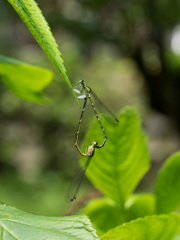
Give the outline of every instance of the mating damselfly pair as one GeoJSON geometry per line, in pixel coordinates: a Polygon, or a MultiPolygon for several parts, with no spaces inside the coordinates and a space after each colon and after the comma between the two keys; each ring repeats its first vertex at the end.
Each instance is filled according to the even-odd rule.
{"type": "Polygon", "coordinates": [[[119,122],[119,121],[113,113],[106,107],[92,90],[91,88],[84,83],[84,80],[79,80],[81,89],[80,90],[74,89],[75,92],[79,94],[84,94],[77,97],[85,100],[84,101],[84,102],[78,126],[78,129],[76,135],[76,140],[75,145],[77,149],[81,155],[87,157],[86,163],[84,165],[76,175],[71,184],[67,192],[66,197],[66,202],[71,202],[76,199],[76,196],[79,190],[82,181],[85,175],[86,170],[89,165],[94,154],[95,148],[101,148],[104,146],[107,139],[107,136],[104,129],[97,112],[96,107],[102,112],[104,116],[108,121],[114,125],[119,122]],[[90,102],[98,122],[100,126],[104,136],[104,140],[100,146],[97,142],[92,142],[92,143],[88,148],[88,149],[87,153],[83,153],[80,148],[78,144],[80,129],[86,106],[88,98],[90,102]]]}

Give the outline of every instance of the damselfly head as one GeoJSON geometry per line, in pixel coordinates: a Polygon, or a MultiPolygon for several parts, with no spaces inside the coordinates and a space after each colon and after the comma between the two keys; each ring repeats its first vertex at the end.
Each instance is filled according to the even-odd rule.
{"type": "Polygon", "coordinates": [[[92,146],[97,146],[99,144],[96,142],[92,142],[92,146]]]}
{"type": "Polygon", "coordinates": [[[80,80],[79,83],[82,84],[84,83],[84,80],[80,80]]]}

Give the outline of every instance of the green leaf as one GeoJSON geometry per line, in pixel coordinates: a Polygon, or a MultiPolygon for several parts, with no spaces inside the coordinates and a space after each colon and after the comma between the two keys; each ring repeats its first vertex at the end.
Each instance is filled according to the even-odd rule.
{"type": "Polygon", "coordinates": [[[111,229],[123,223],[137,218],[155,214],[155,199],[154,195],[150,194],[134,194],[126,201],[125,205],[125,209],[121,212],[117,205],[113,200],[106,198],[101,198],[92,200],[86,207],[85,210],[85,214],[88,216],[92,223],[98,234],[101,235],[111,229]],[[109,221],[109,216],[111,216],[111,221],[109,221]]]}
{"type": "Polygon", "coordinates": [[[175,238],[174,240],[180,240],[180,232],[175,238]]]}
{"type": "Polygon", "coordinates": [[[100,235],[117,226],[118,225],[123,222],[123,219],[121,219],[121,214],[118,209],[116,204],[113,200],[105,198],[98,198],[100,199],[95,199],[90,202],[86,207],[85,209],[85,213],[89,218],[93,224],[94,227],[97,231],[99,235],[100,235]]]}
{"type": "Polygon", "coordinates": [[[159,173],[158,176],[155,188],[156,202],[157,213],[168,213],[177,209],[180,204],[180,152],[178,152],[174,154],[169,158],[167,160],[162,168],[159,173]]]}
{"type": "Polygon", "coordinates": [[[136,220],[126,223],[115,228],[111,230],[105,234],[101,236],[101,240],[154,240],[172,240],[177,234],[180,230],[179,223],[180,225],[180,216],[177,214],[172,214],[168,215],[159,215],[149,216],[144,218],[140,218],[136,220]]]}
{"type": "Polygon", "coordinates": [[[21,211],[12,207],[8,207],[4,204],[0,204],[0,233],[1,239],[8,240],[26,240],[24,239],[33,240],[60,240],[58,239],[66,240],[85,239],[90,240],[99,239],[96,234],[94,229],[92,228],[89,220],[84,216],[62,217],[49,217],[39,216],[34,214],[21,211]]]}
{"type": "Polygon", "coordinates": [[[13,6],[15,10],[29,29],[31,33],[41,47],[55,66],[69,87],[74,95],[77,101],[78,101],[76,95],[73,90],[72,86],[67,76],[65,67],[64,66],[64,62],[61,56],[62,55],[59,50],[58,46],[46,21],[41,11],[38,6],[34,0],[8,0],[9,3],[13,6]]]}
{"type": "Polygon", "coordinates": [[[85,210],[85,214],[88,216],[92,223],[98,234],[101,235],[111,229],[123,223],[137,218],[155,214],[155,199],[154,195],[150,194],[134,194],[126,201],[125,205],[125,209],[121,212],[117,205],[113,200],[106,198],[101,198],[92,200],[86,207],[85,210]],[[111,221],[109,221],[109,216],[111,216],[111,221]]]}
{"type": "MultiPolygon", "coordinates": [[[[118,126],[113,126],[102,118],[102,123],[107,134],[107,141],[104,147],[100,149],[95,149],[95,153],[90,165],[87,170],[87,174],[90,179],[97,188],[101,191],[109,198],[113,199],[118,205],[121,209],[124,208],[124,204],[128,197],[134,190],[140,180],[149,168],[149,155],[145,136],[141,128],[141,124],[139,116],[133,108],[128,107],[123,109],[118,116],[119,122],[118,126]]],[[[96,141],[100,144],[103,142],[104,138],[100,127],[96,119],[95,119],[87,135],[83,144],[84,148],[89,146],[92,141],[96,141]]],[[[86,160],[82,156],[81,163],[82,163],[86,160]]]]}
{"type": "Polygon", "coordinates": [[[151,194],[135,194],[131,196],[130,197],[126,202],[125,204],[125,208],[127,212],[128,218],[127,220],[130,220],[135,219],[140,217],[144,217],[148,215],[152,215],[155,214],[155,196],[151,194]]]}
{"type": "Polygon", "coordinates": [[[52,76],[53,76],[52,72],[46,69],[30,65],[27,64],[4,56],[0,55],[0,73],[1,79],[6,86],[8,88],[15,94],[21,98],[28,101],[33,102],[45,104],[48,104],[52,101],[45,96],[44,96],[42,92],[45,87],[52,81],[52,76]]]}

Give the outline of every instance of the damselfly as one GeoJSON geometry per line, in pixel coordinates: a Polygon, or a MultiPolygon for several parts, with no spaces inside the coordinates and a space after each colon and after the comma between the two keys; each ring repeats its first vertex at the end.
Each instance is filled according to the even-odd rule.
{"type": "Polygon", "coordinates": [[[92,90],[91,88],[84,83],[84,80],[80,80],[81,88],[80,92],[76,89],[74,89],[77,93],[81,94],[83,89],[84,91],[84,95],[81,95],[77,97],[80,98],[84,98],[84,102],[81,114],[80,119],[78,126],[78,129],[76,135],[76,140],[75,145],[81,155],[86,156],[86,154],[82,152],[78,145],[78,141],[80,129],[82,122],[82,121],[84,114],[87,101],[88,97],[89,98],[91,105],[97,119],[102,130],[104,136],[104,140],[102,144],[98,146],[95,147],[98,148],[102,148],[104,145],[107,139],[106,133],[97,113],[95,106],[96,105],[103,114],[106,119],[113,124],[115,124],[119,121],[115,115],[101,102],[97,96],[92,90]],[[95,104],[92,100],[92,96],[94,98],[95,102],[95,104]],[[103,113],[107,113],[106,115],[103,113]]]}
{"type": "Polygon", "coordinates": [[[82,182],[85,175],[86,170],[89,165],[94,154],[95,149],[97,145],[97,142],[93,142],[92,145],[89,146],[88,149],[86,156],[88,157],[85,164],[84,165],[76,175],[72,182],[71,183],[68,189],[65,200],[67,201],[65,202],[71,202],[75,200],[80,187],[82,182]]]}

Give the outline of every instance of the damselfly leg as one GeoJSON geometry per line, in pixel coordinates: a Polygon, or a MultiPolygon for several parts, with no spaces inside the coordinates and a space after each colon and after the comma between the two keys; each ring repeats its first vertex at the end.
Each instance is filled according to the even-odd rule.
{"type": "Polygon", "coordinates": [[[84,153],[83,153],[80,148],[78,144],[79,135],[80,131],[80,126],[81,128],[82,121],[84,114],[87,101],[88,97],[89,96],[85,96],[84,101],[84,102],[80,118],[77,131],[76,136],[76,140],[75,145],[80,154],[86,157],[88,155],[84,153]]]}
{"type": "Polygon", "coordinates": [[[78,93],[82,93],[82,89],[85,89],[84,90],[85,94],[78,97],[79,98],[84,98],[84,103],[78,127],[78,130],[76,136],[76,140],[75,145],[80,153],[80,154],[85,156],[87,154],[82,153],[78,145],[78,140],[80,128],[86,105],[87,101],[88,97],[89,98],[92,108],[98,121],[104,136],[104,140],[102,144],[98,146],[95,147],[100,148],[101,148],[104,146],[107,139],[107,135],[106,134],[103,126],[97,113],[95,105],[96,104],[101,111],[102,112],[108,114],[103,114],[105,118],[106,119],[111,123],[114,125],[119,122],[119,121],[115,115],[103,104],[92,90],[91,88],[84,83],[84,80],[80,80],[81,88],[80,92],[78,93]],[[94,101],[95,99],[95,104],[94,103],[91,96],[93,96],[94,101]],[[109,117],[106,117],[107,116],[109,117]]]}
{"type": "MultiPolygon", "coordinates": [[[[102,102],[97,96],[91,88],[84,83],[84,80],[81,80],[79,81],[82,87],[86,93],[88,93],[90,98],[94,97],[93,98],[95,103],[94,105],[97,106],[97,107],[102,114],[105,118],[107,120],[113,125],[115,125],[120,121],[117,118],[108,107],[103,104],[102,102]]],[[[82,89],[81,92],[82,94],[82,89]]]]}

